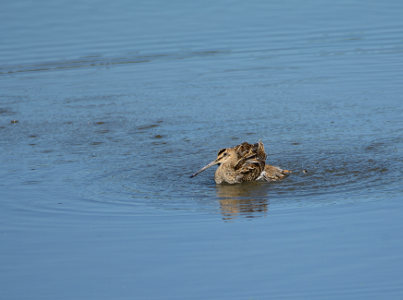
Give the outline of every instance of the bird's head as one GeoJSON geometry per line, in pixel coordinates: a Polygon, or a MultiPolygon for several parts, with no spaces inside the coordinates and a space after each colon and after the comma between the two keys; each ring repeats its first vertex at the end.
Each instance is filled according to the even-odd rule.
{"type": "Polygon", "coordinates": [[[192,175],[190,176],[193,177],[197,175],[207,169],[215,165],[230,164],[235,164],[238,156],[235,150],[231,148],[224,148],[219,151],[217,155],[217,158],[208,164],[192,175]]]}

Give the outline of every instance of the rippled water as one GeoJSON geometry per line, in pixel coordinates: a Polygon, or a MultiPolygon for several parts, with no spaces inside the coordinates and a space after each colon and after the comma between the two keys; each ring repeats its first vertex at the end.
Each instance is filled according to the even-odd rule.
{"type": "Polygon", "coordinates": [[[402,239],[403,100],[403,6],[398,0],[387,3],[291,1],[281,3],[216,1],[199,3],[122,1],[108,2],[101,0],[75,3],[68,1],[32,3],[28,1],[3,3],[0,12],[0,161],[0,238],[0,289],[6,299],[298,299],[399,299],[403,296],[402,239]],[[212,169],[192,179],[188,176],[213,159],[221,148],[259,140],[264,141],[270,163],[291,170],[293,174],[282,182],[215,186],[212,169]]]}

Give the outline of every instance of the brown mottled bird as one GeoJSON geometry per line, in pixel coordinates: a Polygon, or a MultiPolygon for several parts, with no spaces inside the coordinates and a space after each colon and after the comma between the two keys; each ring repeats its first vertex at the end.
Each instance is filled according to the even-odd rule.
{"type": "Polygon", "coordinates": [[[215,182],[218,184],[225,183],[232,184],[256,180],[277,181],[282,179],[289,175],[290,171],[281,169],[281,168],[269,165],[266,165],[266,155],[263,143],[259,141],[258,143],[252,144],[245,142],[232,148],[226,148],[222,149],[218,152],[217,159],[211,162],[192,175],[190,177],[194,177],[208,168],[215,165],[219,165],[219,166],[215,173],[215,182]]]}

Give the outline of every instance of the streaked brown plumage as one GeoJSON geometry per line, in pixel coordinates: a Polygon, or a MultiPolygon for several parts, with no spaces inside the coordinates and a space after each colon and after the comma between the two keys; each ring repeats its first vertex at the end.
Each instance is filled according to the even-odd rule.
{"type": "Polygon", "coordinates": [[[265,165],[266,155],[263,143],[259,141],[257,144],[250,144],[245,142],[232,148],[226,148],[222,149],[218,152],[217,159],[213,161],[192,175],[191,177],[194,177],[208,168],[214,165],[219,165],[219,166],[215,173],[215,181],[217,184],[226,183],[232,184],[263,179],[267,181],[275,181],[280,180],[287,176],[290,172],[270,165],[265,165]]]}

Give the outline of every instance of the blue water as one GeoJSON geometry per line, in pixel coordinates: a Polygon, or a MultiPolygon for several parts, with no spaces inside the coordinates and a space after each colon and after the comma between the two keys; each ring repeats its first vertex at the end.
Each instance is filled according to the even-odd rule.
{"type": "Polygon", "coordinates": [[[0,299],[403,299],[403,293],[403,201],[403,76],[403,3],[399,1],[316,1],[250,2],[210,1],[206,2],[166,1],[46,1],[3,1],[0,13],[0,299]],[[215,186],[213,168],[192,179],[188,176],[215,158],[219,148],[263,140],[270,163],[293,171],[292,175],[280,183],[256,183],[231,186],[215,186]]]}

